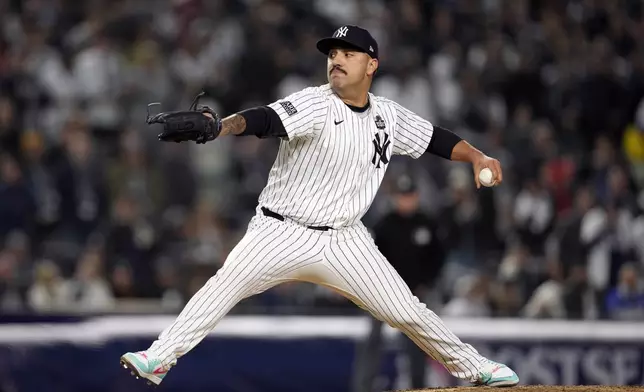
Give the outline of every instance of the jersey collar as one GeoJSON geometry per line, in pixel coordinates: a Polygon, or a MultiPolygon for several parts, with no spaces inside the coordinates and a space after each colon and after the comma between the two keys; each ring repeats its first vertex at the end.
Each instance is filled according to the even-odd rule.
{"type": "Polygon", "coordinates": [[[371,104],[371,100],[369,98],[368,101],[365,106],[361,107],[355,106],[348,104],[345,103],[345,104],[348,108],[354,112],[362,113],[369,109],[369,108],[371,104]]]}

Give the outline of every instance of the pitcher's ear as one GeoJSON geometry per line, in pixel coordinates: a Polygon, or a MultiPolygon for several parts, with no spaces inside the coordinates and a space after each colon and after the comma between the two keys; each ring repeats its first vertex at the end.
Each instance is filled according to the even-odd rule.
{"type": "Polygon", "coordinates": [[[374,75],[376,72],[378,68],[379,64],[377,59],[370,59],[368,66],[368,70],[370,75],[374,75]]]}

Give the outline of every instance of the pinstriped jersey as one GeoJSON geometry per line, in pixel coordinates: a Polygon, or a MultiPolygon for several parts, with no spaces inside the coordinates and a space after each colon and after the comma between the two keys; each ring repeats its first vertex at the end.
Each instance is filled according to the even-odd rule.
{"type": "Polygon", "coordinates": [[[268,104],[280,117],[288,136],[281,140],[276,159],[270,171],[267,183],[259,198],[258,204],[304,225],[340,228],[358,223],[367,211],[375,197],[392,155],[406,155],[417,159],[426,151],[433,133],[433,127],[431,123],[392,101],[369,93],[370,108],[363,112],[353,111],[334,93],[329,84],[316,87],[310,87],[268,104]]]}

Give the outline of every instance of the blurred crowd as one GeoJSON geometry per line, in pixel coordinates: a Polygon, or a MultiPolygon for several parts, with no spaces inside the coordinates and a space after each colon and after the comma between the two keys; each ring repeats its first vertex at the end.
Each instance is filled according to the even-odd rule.
{"type": "MultiPolygon", "coordinates": [[[[391,207],[391,183],[405,172],[418,182],[422,208],[436,223],[446,258],[431,295],[436,312],[453,317],[499,317],[644,319],[644,43],[644,2],[635,0],[151,0],[0,0],[0,309],[4,311],[109,310],[128,298],[159,300],[164,309],[176,310],[214,273],[243,234],[276,154],[277,142],[249,137],[224,138],[204,146],[160,143],[144,121],[148,103],[159,102],[163,110],[187,108],[194,95],[205,90],[203,102],[224,115],[259,104],[265,104],[307,86],[325,83],[325,58],[315,49],[315,41],[343,24],[358,24],[370,30],[380,44],[380,68],[371,91],[396,101],[433,122],[453,130],[504,164],[504,185],[476,191],[470,167],[427,155],[417,160],[394,158],[381,190],[364,222],[372,228],[391,207]]],[[[345,300],[316,286],[285,284],[239,305],[268,312],[355,308],[345,300]]]]}

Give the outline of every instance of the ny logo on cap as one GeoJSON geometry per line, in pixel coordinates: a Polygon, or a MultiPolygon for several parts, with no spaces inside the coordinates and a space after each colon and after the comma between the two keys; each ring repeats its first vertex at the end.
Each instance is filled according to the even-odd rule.
{"type": "Polygon", "coordinates": [[[345,37],[348,31],[348,27],[347,26],[343,26],[337,30],[333,36],[334,38],[345,37]]]}

